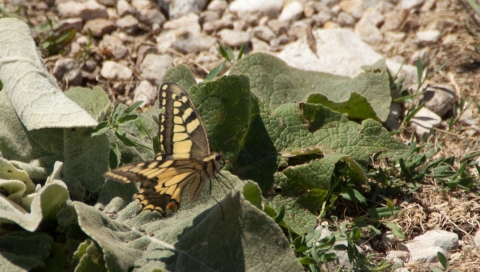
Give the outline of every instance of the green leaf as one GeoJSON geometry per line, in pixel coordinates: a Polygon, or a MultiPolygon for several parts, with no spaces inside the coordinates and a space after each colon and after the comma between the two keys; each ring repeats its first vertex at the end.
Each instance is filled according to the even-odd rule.
{"type": "Polygon", "coordinates": [[[300,235],[307,233],[314,229],[316,222],[316,217],[312,214],[304,209],[299,205],[298,205],[294,199],[279,195],[272,198],[265,199],[266,204],[275,209],[276,215],[280,214],[281,207],[284,206],[287,215],[283,218],[283,222],[285,222],[287,228],[296,233],[300,235]]]}
{"type": "Polygon", "coordinates": [[[351,118],[364,120],[370,118],[382,121],[386,120],[390,112],[391,96],[389,75],[384,64],[379,63],[370,68],[364,73],[352,79],[325,73],[305,71],[287,66],[283,61],[271,55],[263,53],[256,53],[245,57],[232,68],[230,75],[241,74],[249,77],[252,84],[251,88],[252,92],[273,109],[285,103],[298,101],[319,104],[346,115],[351,118]]]}
{"type": "Polygon", "coordinates": [[[128,115],[124,115],[119,118],[118,121],[119,124],[124,125],[138,121],[141,118],[136,114],[126,114],[128,115]]]}
{"type": "Polygon", "coordinates": [[[228,54],[224,48],[220,45],[218,49],[219,53],[223,56],[225,60],[231,61],[231,59],[230,59],[228,54]]]}
{"type": "Polygon", "coordinates": [[[449,267],[449,264],[447,259],[441,252],[437,252],[437,256],[444,269],[448,271],[449,267]]]}
{"type": "Polygon", "coordinates": [[[216,66],[205,78],[205,81],[212,81],[220,72],[223,68],[224,66],[226,61],[223,61],[220,65],[216,66]]]}
{"type": "MultiPolygon", "coordinates": [[[[298,271],[302,269],[294,255],[287,240],[278,225],[268,216],[244,198],[244,182],[227,172],[222,172],[226,179],[225,183],[234,185],[235,189],[228,192],[222,183],[211,181],[211,190],[203,190],[198,200],[190,203],[185,195],[180,209],[170,217],[163,218],[157,213],[143,212],[134,217],[138,210],[138,202],[134,201],[124,208],[124,203],[115,198],[103,209],[110,212],[104,213],[97,209],[79,202],[74,202],[75,209],[78,214],[79,225],[86,234],[99,245],[103,253],[106,268],[110,271],[127,271],[134,268],[149,271],[156,269],[169,270],[193,270],[197,271],[226,270],[234,267],[244,271],[255,269],[259,265],[268,270],[298,271]],[[118,215],[114,220],[108,215],[114,212],[118,215]],[[260,245],[263,251],[257,251],[260,245]],[[215,200],[220,200],[218,204],[215,200]]],[[[110,194],[115,197],[117,192],[102,191],[102,194],[110,194]]],[[[116,183],[121,186],[131,186],[116,183]]],[[[109,186],[108,190],[115,189],[109,186]]]]}
{"type": "Polygon", "coordinates": [[[282,222],[285,215],[285,207],[283,204],[280,208],[280,210],[278,214],[274,219],[274,220],[277,224],[281,222],[281,220],[282,222]]]}
{"type": "Polygon", "coordinates": [[[246,200],[247,200],[253,205],[259,209],[262,210],[262,200],[261,191],[257,184],[253,183],[247,183],[243,188],[243,193],[246,200]]]}
{"type": "Polygon", "coordinates": [[[125,109],[124,114],[128,115],[129,114],[136,110],[143,102],[144,101],[137,101],[135,102],[131,105],[125,109]]]}
{"type": "Polygon", "coordinates": [[[239,61],[242,57],[244,52],[244,48],[245,48],[244,44],[242,44],[240,49],[239,52],[238,56],[237,57],[237,61],[239,61]]]}
{"type": "Polygon", "coordinates": [[[393,235],[394,235],[402,240],[405,240],[405,236],[404,234],[398,225],[392,222],[388,222],[384,225],[387,227],[391,230],[393,235]]]}

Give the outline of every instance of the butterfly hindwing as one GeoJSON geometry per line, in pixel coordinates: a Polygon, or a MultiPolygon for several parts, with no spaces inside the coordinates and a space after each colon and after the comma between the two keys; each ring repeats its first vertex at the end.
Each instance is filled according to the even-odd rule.
{"type": "Polygon", "coordinates": [[[178,85],[173,83],[161,85],[159,96],[160,104],[160,108],[164,109],[164,113],[159,117],[160,123],[160,140],[163,150],[161,159],[190,159],[201,160],[210,154],[210,148],[207,134],[199,114],[185,90],[178,85]]]}
{"type": "Polygon", "coordinates": [[[179,85],[172,83],[164,83],[160,89],[159,97],[160,105],[164,110],[159,119],[159,129],[160,141],[163,150],[156,157],[154,161],[143,162],[135,164],[129,164],[107,172],[104,177],[124,183],[135,182],[140,184],[139,192],[135,196],[143,210],[149,210],[158,212],[162,214],[168,214],[179,208],[184,189],[189,185],[189,200],[195,200],[198,196],[207,181],[211,180],[219,172],[223,165],[223,157],[220,153],[211,152],[207,134],[202,121],[196,109],[187,94],[179,85]]]}

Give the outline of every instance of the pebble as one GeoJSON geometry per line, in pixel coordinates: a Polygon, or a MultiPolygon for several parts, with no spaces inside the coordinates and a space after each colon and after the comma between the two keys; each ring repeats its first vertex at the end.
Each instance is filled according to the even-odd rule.
{"type": "Polygon", "coordinates": [[[425,31],[417,32],[416,36],[419,42],[422,43],[436,43],[439,39],[441,34],[440,31],[436,30],[429,30],[425,31]]]}
{"type": "Polygon", "coordinates": [[[88,29],[90,29],[94,37],[101,37],[106,34],[110,33],[116,29],[116,28],[115,24],[111,22],[112,21],[105,19],[101,18],[99,19],[95,19],[87,21],[83,28],[83,32],[85,35],[88,31],[88,29]]]}
{"type": "Polygon", "coordinates": [[[455,93],[451,85],[441,84],[434,84],[427,86],[427,87],[420,101],[425,103],[425,107],[436,113],[438,115],[442,117],[443,116],[452,109],[457,100],[455,93]]]}
{"type": "Polygon", "coordinates": [[[53,74],[58,81],[65,83],[69,86],[77,86],[81,84],[83,80],[81,71],[78,64],[74,59],[70,58],[61,58],[56,61],[53,70],[53,74]]]}
{"type": "Polygon", "coordinates": [[[105,78],[110,80],[114,80],[125,81],[130,80],[132,76],[132,71],[126,66],[122,64],[112,61],[104,61],[100,74],[105,78]]]}
{"type": "Polygon", "coordinates": [[[125,16],[116,21],[116,26],[123,31],[128,34],[135,34],[139,29],[139,25],[138,27],[139,22],[135,17],[129,14],[125,16]]]}
{"type": "Polygon", "coordinates": [[[80,17],[84,21],[100,18],[108,18],[108,13],[106,7],[97,3],[95,0],[90,0],[86,2],[81,2],[71,1],[60,3],[57,6],[58,13],[59,17],[65,18],[80,17]]]}
{"type": "Polygon", "coordinates": [[[229,7],[230,11],[237,14],[241,18],[247,17],[253,15],[262,17],[261,16],[265,15],[271,18],[277,18],[281,11],[285,0],[265,0],[261,1],[255,0],[236,0],[231,3],[229,7]]]}
{"type": "Polygon", "coordinates": [[[168,30],[177,30],[184,29],[189,31],[190,32],[199,33],[201,32],[201,28],[199,22],[199,16],[196,14],[193,13],[171,20],[167,22],[163,25],[163,29],[168,30]]]}
{"type": "Polygon", "coordinates": [[[129,52],[126,46],[124,46],[122,41],[119,37],[109,35],[105,35],[99,44],[99,47],[102,53],[108,57],[112,58],[112,57],[116,60],[124,58],[129,52]]]}
{"type": "Polygon", "coordinates": [[[217,21],[207,22],[203,25],[203,29],[205,33],[210,34],[217,32],[223,29],[233,29],[234,27],[233,22],[228,20],[219,20],[217,21]]]}
{"type": "Polygon", "coordinates": [[[279,17],[278,18],[279,21],[283,21],[292,22],[297,20],[300,19],[303,14],[303,10],[304,8],[303,4],[297,1],[293,1],[286,5],[283,9],[279,17]]]}
{"type": "Polygon", "coordinates": [[[363,18],[356,24],[355,28],[355,32],[362,40],[363,41],[374,46],[379,46],[383,40],[383,36],[380,30],[369,20],[363,19],[363,18]]]}
{"type": "Polygon", "coordinates": [[[223,44],[233,47],[238,47],[249,42],[250,38],[250,36],[248,32],[233,30],[225,29],[221,31],[218,34],[223,44]]]}
{"type": "Polygon", "coordinates": [[[401,8],[406,9],[412,9],[417,7],[423,4],[424,2],[424,0],[401,0],[401,8]]]}
{"type": "Polygon", "coordinates": [[[205,9],[206,8],[209,1],[207,0],[174,0],[172,1],[168,1],[169,5],[168,4],[169,10],[169,17],[174,19],[188,14],[193,14],[198,13],[205,9]]]}
{"type": "Polygon", "coordinates": [[[148,81],[146,80],[142,80],[139,85],[135,88],[134,93],[134,102],[140,101],[144,101],[143,102],[140,107],[143,107],[147,105],[154,105],[157,94],[157,88],[148,81]]]}
{"type": "Polygon", "coordinates": [[[269,42],[277,36],[275,34],[272,30],[266,26],[259,26],[253,29],[253,36],[263,41],[268,42],[269,42]]]}
{"type": "Polygon", "coordinates": [[[128,14],[133,15],[137,12],[136,11],[134,7],[127,1],[118,1],[117,6],[117,10],[118,16],[122,17],[128,14]]]}
{"type": "Polygon", "coordinates": [[[442,120],[441,117],[436,114],[430,110],[424,107],[422,107],[414,116],[410,121],[411,124],[413,128],[415,128],[416,133],[420,136],[426,134],[428,134],[433,127],[439,127],[442,120]]]}
{"type": "Polygon", "coordinates": [[[140,70],[142,73],[143,78],[159,86],[163,83],[163,77],[167,69],[173,67],[173,60],[171,56],[167,55],[147,54],[142,62],[140,66],[140,70]]]}

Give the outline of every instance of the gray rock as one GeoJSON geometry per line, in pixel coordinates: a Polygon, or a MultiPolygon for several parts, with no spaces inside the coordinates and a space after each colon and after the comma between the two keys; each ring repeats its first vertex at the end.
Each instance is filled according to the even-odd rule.
{"type": "Polygon", "coordinates": [[[95,19],[87,21],[83,28],[82,32],[86,34],[88,31],[88,29],[90,29],[94,37],[100,37],[113,31],[117,28],[116,27],[110,20],[101,18],[99,19],[95,19]]]}
{"type": "Polygon", "coordinates": [[[224,0],[214,0],[216,1],[211,1],[208,6],[207,9],[213,11],[220,12],[224,12],[228,7],[228,2],[224,0]]]}
{"type": "Polygon", "coordinates": [[[218,33],[223,44],[233,47],[238,47],[249,42],[250,38],[250,37],[249,33],[241,31],[232,30],[226,29],[223,30],[218,33]]]}
{"type": "Polygon", "coordinates": [[[140,66],[140,70],[144,78],[145,79],[156,84],[156,85],[161,86],[163,77],[167,69],[173,67],[173,61],[172,57],[168,55],[148,54],[142,62],[140,66]]]}
{"type": "Polygon", "coordinates": [[[199,13],[205,9],[206,8],[209,1],[207,0],[172,0],[174,1],[169,1],[169,14],[170,18],[178,18],[185,15],[190,14],[199,13]]]}
{"type": "Polygon", "coordinates": [[[268,27],[277,35],[286,34],[288,31],[289,27],[289,23],[276,20],[277,19],[272,19],[267,22],[268,27]]]}
{"type": "Polygon", "coordinates": [[[55,64],[53,70],[53,74],[58,81],[65,83],[69,86],[76,86],[82,84],[82,74],[78,64],[74,59],[70,58],[60,58],[55,64]]]}
{"type": "MultiPolygon", "coordinates": [[[[443,116],[453,108],[453,106],[457,101],[455,93],[452,86],[449,85],[433,84],[427,87],[421,99],[421,102],[425,102],[425,106],[429,109],[434,112],[441,117],[443,116]]],[[[457,238],[458,241],[458,235],[457,238]]]]}
{"type": "Polygon", "coordinates": [[[253,29],[253,36],[261,40],[266,42],[270,42],[274,37],[275,39],[275,35],[271,29],[266,26],[259,26],[253,29]]]}
{"type": "Polygon", "coordinates": [[[381,237],[381,239],[385,246],[389,247],[389,248],[393,247],[393,246],[395,242],[395,235],[393,235],[391,231],[386,231],[388,232],[383,233],[381,237]]]}
{"type": "Polygon", "coordinates": [[[56,31],[61,32],[67,29],[73,28],[77,30],[77,31],[81,31],[83,24],[83,22],[81,18],[70,18],[68,19],[60,20],[59,25],[56,29],[56,31]]]}
{"type": "Polygon", "coordinates": [[[157,49],[155,46],[151,45],[147,45],[143,44],[138,47],[137,52],[136,67],[140,66],[143,61],[143,60],[147,54],[153,53],[157,53],[157,49]]]}
{"type": "Polygon", "coordinates": [[[199,23],[203,25],[204,24],[207,22],[212,22],[216,21],[220,19],[220,15],[219,12],[207,10],[207,11],[201,13],[199,20],[199,23]]]}
{"type": "Polygon", "coordinates": [[[134,7],[127,1],[118,1],[117,6],[117,12],[120,17],[122,17],[128,14],[135,15],[136,11],[134,7]]]}
{"type": "Polygon", "coordinates": [[[459,245],[459,238],[457,234],[450,232],[442,230],[431,230],[433,231],[428,231],[424,234],[416,237],[413,240],[413,242],[428,246],[438,246],[444,249],[449,250],[457,249],[459,245]]]}
{"type": "MultiPolygon", "coordinates": [[[[218,42],[215,38],[206,35],[202,33],[194,33],[187,31],[183,30],[181,31],[177,31],[169,34],[169,39],[172,39],[169,47],[169,41],[161,46],[160,52],[165,52],[172,48],[172,47],[176,50],[185,54],[192,53],[196,53],[208,50],[218,42]],[[165,46],[167,46],[166,51],[165,46]]],[[[160,43],[163,42],[160,38],[156,38],[160,43]]]]}
{"type": "Polygon", "coordinates": [[[479,249],[480,251],[480,228],[475,234],[474,239],[474,243],[478,251],[479,249]]]}
{"type": "Polygon", "coordinates": [[[385,18],[383,14],[376,8],[369,8],[364,11],[361,21],[362,20],[366,20],[369,21],[376,26],[378,26],[382,23],[383,23],[385,18]]]}
{"type": "Polygon", "coordinates": [[[219,20],[211,22],[207,22],[203,25],[203,29],[205,33],[209,34],[220,31],[220,30],[225,29],[233,29],[234,27],[233,22],[228,20],[224,20],[223,19],[219,20]]]}
{"type": "Polygon", "coordinates": [[[139,29],[139,25],[138,27],[139,22],[135,17],[129,14],[117,20],[116,23],[117,27],[123,31],[128,34],[135,34],[139,29]]]}
{"type": "Polygon", "coordinates": [[[421,136],[421,135],[430,133],[431,128],[439,126],[442,120],[441,117],[436,114],[428,109],[424,107],[418,111],[410,121],[410,125],[411,124],[413,128],[415,128],[417,135],[421,136]]]}
{"type": "Polygon", "coordinates": [[[384,23],[381,28],[382,30],[383,31],[400,30],[400,28],[409,15],[409,11],[405,9],[404,10],[396,11],[392,11],[386,14],[385,15],[384,23]]]}
{"type": "Polygon", "coordinates": [[[293,1],[289,3],[283,8],[283,9],[279,17],[278,18],[279,21],[283,21],[292,22],[297,20],[301,18],[303,14],[303,11],[304,7],[302,3],[298,1],[293,1]]]}
{"type": "Polygon", "coordinates": [[[71,1],[60,3],[57,6],[58,13],[59,17],[65,18],[80,17],[84,21],[100,18],[108,18],[108,13],[106,7],[97,3],[95,0],[90,0],[86,2],[81,2],[71,1]]]}
{"type": "Polygon", "coordinates": [[[353,26],[355,23],[355,18],[349,14],[344,12],[340,12],[337,17],[337,23],[344,27],[347,26],[353,26]]]}
{"type": "Polygon", "coordinates": [[[126,81],[131,79],[132,75],[132,71],[126,66],[122,64],[112,61],[105,61],[102,66],[102,68],[100,74],[105,78],[111,80],[121,80],[126,81]]]}
{"type": "Polygon", "coordinates": [[[95,0],[99,3],[103,5],[109,7],[111,7],[115,6],[116,2],[115,0],[95,0]]]}
{"type": "Polygon", "coordinates": [[[409,260],[410,256],[409,252],[405,251],[395,250],[389,251],[386,257],[387,260],[392,260],[397,258],[403,261],[403,262],[407,262],[409,260]]]}
{"type": "Polygon", "coordinates": [[[379,46],[383,40],[383,36],[380,30],[370,21],[362,18],[356,25],[355,28],[355,33],[360,36],[361,40],[365,42],[374,46],[379,46]]]}
{"type": "Polygon", "coordinates": [[[332,19],[333,15],[331,11],[323,9],[316,14],[312,16],[312,20],[314,21],[316,26],[322,26],[328,21],[332,19]]]}
{"type": "Polygon", "coordinates": [[[151,26],[155,24],[159,26],[161,26],[166,20],[165,16],[164,15],[160,10],[159,6],[154,3],[156,2],[141,0],[132,0],[131,4],[137,11],[137,18],[142,22],[146,24],[151,26]]]}
{"type": "Polygon", "coordinates": [[[105,35],[99,44],[99,48],[103,54],[109,57],[112,57],[117,60],[122,58],[124,57],[129,53],[127,47],[123,45],[123,43],[121,39],[115,36],[105,35]]]}
{"type": "Polygon", "coordinates": [[[196,33],[200,33],[201,32],[201,28],[199,22],[199,16],[193,13],[168,21],[164,23],[163,28],[166,30],[178,30],[182,29],[187,30],[190,32],[196,33]]]}
{"type": "Polygon", "coordinates": [[[144,101],[143,102],[140,107],[143,107],[147,105],[153,105],[155,102],[156,97],[157,93],[157,88],[150,83],[150,82],[146,80],[142,80],[139,85],[135,88],[134,93],[134,102],[140,101],[144,101]]]}
{"type": "Polygon", "coordinates": [[[431,263],[438,262],[437,252],[438,253],[439,252],[446,256],[447,258],[447,251],[444,249],[438,246],[426,246],[421,244],[415,243],[410,243],[409,246],[410,258],[409,263],[431,263]]]}

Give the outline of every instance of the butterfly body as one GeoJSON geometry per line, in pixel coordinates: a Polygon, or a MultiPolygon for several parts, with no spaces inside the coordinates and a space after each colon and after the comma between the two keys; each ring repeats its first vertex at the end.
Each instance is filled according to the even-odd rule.
{"type": "Polygon", "coordinates": [[[225,164],[221,153],[211,152],[207,134],[199,114],[187,94],[179,85],[172,83],[164,83],[160,89],[160,107],[164,109],[164,113],[160,115],[159,134],[163,151],[156,155],[155,160],[141,163],[126,165],[107,172],[103,176],[123,183],[136,182],[140,184],[140,191],[134,196],[142,207],[142,211],[147,210],[155,211],[164,214],[168,214],[179,208],[184,189],[189,186],[189,200],[193,201],[198,197],[206,182],[212,180],[225,164]]]}

